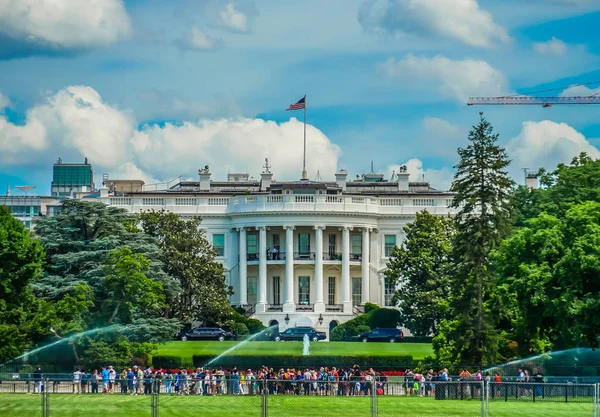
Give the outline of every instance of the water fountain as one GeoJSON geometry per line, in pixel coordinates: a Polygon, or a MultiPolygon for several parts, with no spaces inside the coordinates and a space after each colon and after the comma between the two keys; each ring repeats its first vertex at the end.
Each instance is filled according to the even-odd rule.
{"type": "Polygon", "coordinates": [[[303,355],[305,356],[309,356],[310,354],[310,339],[308,335],[309,334],[305,334],[303,338],[303,355]]]}
{"type": "Polygon", "coordinates": [[[272,326],[250,336],[246,339],[235,345],[231,347],[212,359],[202,367],[205,368],[216,362],[216,361],[222,357],[243,346],[249,342],[255,339],[269,330],[273,330],[275,326],[272,326]]]}
{"type": "Polygon", "coordinates": [[[1,366],[8,364],[14,361],[17,361],[24,358],[29,357],[37,353],[50,348],[76,339],[84,336],[88,336],[106,331],[108,332],[113,331],[121,331],[125,330],[129,328],[129,326],[115,325],[111,325],[100,328],[92,329],[65,337],[61,338],[58,340],[49,344],[42,346],[27,352],[15,358],[0,365],[1,366]]]}

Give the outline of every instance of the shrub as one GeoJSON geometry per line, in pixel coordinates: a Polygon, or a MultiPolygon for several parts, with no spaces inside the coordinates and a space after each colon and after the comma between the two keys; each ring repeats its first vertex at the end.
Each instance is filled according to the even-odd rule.
{"type": "Polygon", "coordinates": [[[368,318],[369,314],[364,314],[344,323],[339,325],[331,332],[330,337],[330,341],[343,341],[345,334],[347,341],[359,334],[358,327],[361,326],[365,326],[369,327],[368,318]]]}
{"type": "Polygon", "coordinates": [[[156,355],[152,357],[152,361],[153,367],[157,368],[161,368],[176,369],[180,368],[184,362],[180,356],[166,355],[156,355]]]}
{"type": "Polygon", "coordinates": [[[247,327],[250,334],[255,334],[267,328],[263,325],[261,321],[257,319],[247,318],[244,322],[244,323],[247,327]]]}
{"type": "Polygon", "coordinates": [[[380,308],[378,305],[372,303],[366,302],[364,308],[364,313],[367,314],[371,312],[380,308]]]}
{"type": "Polygon", "coordinates": [[[407,336],[403,337],[403,342],[408,343],[432,343],[432,337],[428,337],[424,336],[420,337],[412,336],[407,336]]]}
{"type": "Polygon", "coordinates": [[[369,320],[369,326],[372,328],[396,328],[400,324],[401,320],[401,316],[399,311],[394,309],[380,308],[374,310],[368,314],[369,320]]]}
{"type": "Polygon", "coordinates": [[[357,336],[361,334],[370,332],[371,330],[369,326],[364,325],[360,325],[356,327],[357,332],[357,336]]]}
{"type": "Polygon", "coordinates": [[[234,323],[233,322],[232,330],[236,332],[238,336],[245,336],[249,334],[249,330],[247,326],[243,323],[238,322],[234,323]]]}

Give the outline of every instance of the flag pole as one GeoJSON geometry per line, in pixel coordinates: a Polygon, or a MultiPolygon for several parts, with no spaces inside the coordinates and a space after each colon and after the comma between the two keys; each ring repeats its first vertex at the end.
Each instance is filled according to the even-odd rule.
{"type": "Polygon", "coordinates": [[[305,166],[306,158],[306,111],[307,113],[306,107],[307,105],[306,100],[306,96],[305,94],[304,101],[304,141],[303,160],[303,164],[302,179],[306,180],[307,178],[307,174],[305,166]]]}

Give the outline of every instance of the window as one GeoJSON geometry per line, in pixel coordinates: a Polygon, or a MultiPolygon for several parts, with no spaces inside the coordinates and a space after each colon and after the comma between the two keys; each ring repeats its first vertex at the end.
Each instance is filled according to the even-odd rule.
{"type": "Polygon", "coordinates": [[[310,254],[310,234],[308,233],[300,233],[299,236],[298,248],[299,248],[298,252],[302,255],[304,254],[305,255],[310,254]]]}
{"type": "Polygon", "coordinates": [[[299,292],[298,290],[299,298],[299,305],[310,305],[310,276],[299,276],[299,292]]]}
{"type": "Polygon", "coordinates": [[[253,276],[248,276],[247,279],[247,299],[249,304],[256,304],[257,296],[257,277],[253,276]]]}
{"type": "Polygon", "coordinates": [[[272,237],[273,247],[275,247],[279,248],[280,244],[280,238],[279,234],[273,234],[272,237]]]}
{"type": "Polygon", "coordinates": [[[336,254],[336,235],[334,234],[329,234],[328,243],[328,247],[329,255],[331,259],[334,259],[336,254]]]}
{"type": "Polygon", "coordinates": [[[258,236],[255,234],[247,234],[246,239],[247,237],[247,254],[252,256],[253,257],[249,256],[249,259],[255,258],[258,253],[258,236]]]}
{"type": "Polygon", "coordinates": [[[384,240],[385,238],[385,257],[390,257],[392,253],[393,249],[396,245],[396,235],[385,235],[384,240]]]}
{"type": "Polygon", "coordinates": [[[334,305],[335,303],[336,283],[336,277],[328,277],[328,304],[330,305],[334,305]]]}
{"type": "Polygon", "coordinates": [[[273,300],[272,304],[277,305],[281,304],[280,301],[280,277],[275,275],[272,279],[273,285],[272,289],[273,291],[273,300]]]}
{"type": "Polygon", "coordinates": [[[352,234],[351,237],[351,254],[354,255],[361,255],[362,253],[362,235],[358,234],[352,234]]]}
{"type": "Polygon", "coordinates": [[[394,295],[395,289],[395,287],[389,279],[385,279],[385,298],[384,302],[385,306],[392,306],[394,305],[392,301],[394,295]]]}
{"type": "Polygon", "coordinates": [[[224,234],[213,234],[213,245],[214,249],[217,253],[217,256],[222,257],[224,256],[225,248],[224,238],[224,234]]]}
{"type": "Polygon", "coordinates": [[[360,305],[362,300],[361,301],[362,295],[362,278],[358,277],[353,277],[352,280],[352,301],[353,305],[360,305]]]}

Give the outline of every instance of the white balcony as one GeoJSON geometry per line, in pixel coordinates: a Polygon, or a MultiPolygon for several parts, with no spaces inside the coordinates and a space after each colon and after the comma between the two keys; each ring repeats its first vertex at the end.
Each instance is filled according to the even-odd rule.
{"type": "Polygon", "coordinates": [[[276,213],[311,212],[386,215],[414,215],[423,210],[439,215],[456,214],[456,209],[448,208],[448,198],[431,198],[427,199],[407,197],[380,197],[325,195],[251,195],[249,196],[227,197],[172,197],[168,196],[152,197],[108,197],[98,199],[104,203],[125,208],[134,213],[143,210],[153,209],[157,210],[164,209],[173,213],[190,215],[197,214],[220,214],[231,215],[251,213],[276,213]]]}

